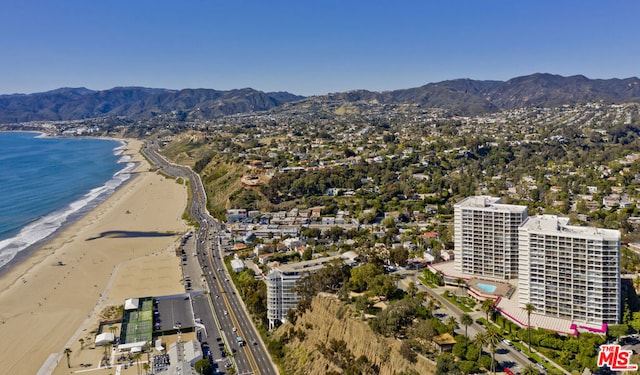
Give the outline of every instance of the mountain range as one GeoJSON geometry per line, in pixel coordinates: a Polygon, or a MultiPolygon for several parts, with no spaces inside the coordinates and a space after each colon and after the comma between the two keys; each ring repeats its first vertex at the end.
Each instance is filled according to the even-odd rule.
{"type": "Polygon", "coordinates": [[[284,92],[267,93],[249,88],[222,91],[209,89],[191,89],[175,90],[133,87],[117,87],[108,90],[96,91],[85,88],[63,88],[41,93],[4,95],[0,95],[0,123],[10,123],[34,121],[53,121],[122,116],[134,119],[148,119],[158,115],[173,113],[178,118],[186,117],[188,113],[197,112],[197,118],[209,118],[238,113],[266,110],[288,102],[303,99],[303,97],[284,92]]]}
{"type": "MultiPolygon", "coordinates": [[[[50,121],[122,116],[134,119],[148,119],[160,115],[171,113],[178,119],[205,119],[240,113],[266,110],[291,102],[304,101],[305,97],[285,92],[273,92],[267,93],[249,88],[222,91],[210,89],[191,89],[175,90],[133,87],[117,87],[109,90],[96,91],[84,88],[63,88],[41,93],[0,95],[0,123],[11,123],[31,121],[50,121]]],[[[616,103],[640,102],[640,80],[636,77],[621,79],[590,79],[581,75],[565,77],[557,75],[536,73],[503,81],[460,79],[431,83],[420,87],[380,92],[357,90],[312,97],[307,100],[326,100],[350,102],[407,103],[418,104],[426,108],[443,108],[462,115],[470,115],[531,106],[547,107],[592,102],[616,103]]]]}
{"type": "Polygon", "coordinates": [[[421,87],[381,92],[360,90],[328,95],[334,99],[350,102],[361,101],[376,101],[382,103],[408,103],[419,104],[427,108],[441,108],[450,110],[458,114],[470,115],[524,107],[555,107],[567,104],[577,104],[601,101],[608,104],[630,102],[640,102],[640,80],[636,77],[624,79],[590,79],[581,75],[566,77],[557,75],[536,73],[531,75],[514,78],[507,81],[485,81],[466,79],[459,79],[427,84],[421,87]]]}

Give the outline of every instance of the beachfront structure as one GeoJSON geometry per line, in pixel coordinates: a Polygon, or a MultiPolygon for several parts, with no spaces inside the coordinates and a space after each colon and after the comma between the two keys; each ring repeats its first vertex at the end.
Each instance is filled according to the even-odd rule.
{"type": "Polygon", "coordinates": [[[277,266],[271,269],[266,277],[267,293],[267,316],[269,323],[269,329],[274,329],[279,322],[284,323],[287,319],[287,313],[291,310],[295,310],[299,301],[299,297],[295,289],[297,280],[307,273],[314,272],[320,269],[334,259],[342,259],[348,263],[355,261],[349,254],[345,253],[344,255],[329,256],[291,264],[286,264],[277,266]]]}
{"type": "Polygon", "coordinates": [[[618,323],[621,315],[620,292],[620,232],[616,230],[568,225],[569,218],[561,218],[554,215],[536,215],[528,218],[519,229],[519,306],[523,307],[528,303],[534,304],[537,313],[590,324],[602,325],[618,323]]]}
{"type": "Polygon", "coordinates": [[[494,278],[509,279],[518,278],[518,228],[527,217],[527,206],[500,204],[500,198],[485,196],[470,196],[454,205],[454,262],[456,271],[471,275],[480,275],[494,278]]]}

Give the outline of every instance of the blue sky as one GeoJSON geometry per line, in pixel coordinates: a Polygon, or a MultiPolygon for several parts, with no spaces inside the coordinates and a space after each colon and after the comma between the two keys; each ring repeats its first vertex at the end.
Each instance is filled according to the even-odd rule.
{"type": "Polygon", "coordinates": [[[357,89],[380,91],[421,86],[427,83],[459,78],[502,80],[538,72],[566,75],[583,74],[590,78],[625,78],[639,75],[640,63],[640,2],[636,0],[602,1],[438,0],[406,1],[346,0],[298,1],[130,0],[6,0],[3,5],[0,18],[0,94],[41,92],[61,87],[85,87],[98,90],[119,86],[139,86],[177,89],[188,88],[210,88],[223,90],[247,87],[265,91],[286,91],[303,95],[315,95],[357,89]]]}

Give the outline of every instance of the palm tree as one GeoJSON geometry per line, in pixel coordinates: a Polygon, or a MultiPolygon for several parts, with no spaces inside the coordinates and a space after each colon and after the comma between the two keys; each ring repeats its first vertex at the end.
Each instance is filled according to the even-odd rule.
{"type": "Polygon", "coordinates": [[[446,323],[445,323],[452,335],[458,323],[455,317],[453,316],[449,316],[446,321],[446,323]]]}
{"type": "Polygon", "coordinates": [[[148,341],[144,343],[143,349],[146,354],[147,358],[147,362],[150,362],[150,359],[151,345],[149,341],[148,341]]]}
{"type": "Polygon", "coordinates": [[[72,350],[68,347],[64,349],[64,354],[66,355],[68,368],[70,368],[70,355],[72,352],[72,350]]]}
{"type": "Polygon", "coordinates": [[[474,339],[474,343],[477,347],[478,351],[478,361],[482,355],[482,351],[485,341],[486,332],[477,332],[474,339]]]}
{"type": "Polygon", "coordinates": [[[492,299],[488,298],[484,300],[483,299],[481,306],[482,311],[486,314],[486,319],[488,325],[489,322],[489,315],[493,310],[494,305],[494,301],[492,299]]]}
{"type": "Polygon", "coordinates": [[[530,319],[531,313],[535,312],[536,308],[532,303],[528,303],[522,308],[526,311],[527,315],[527,321],[528,341],[528,348],[529,352],[531,352],[531,348],[530,346],[531,342],[530,337],[530,328],[531,330],[530,319]]]}
{"type": "Polygon", "coordinates": [[[459,277],[454,280],[458,287],[458,288],[462,289],[463,286],[466,286],[466,282],[463,278],[459,278],[459,277]]]}
{"type": "Polygon", "coordinates": [[[149,374],[148,373],[150,369],[150,366],[148,362],[144,362],[146,363],[143,363],[142,368],[145,370],[145,374],[149,374]]]}
{"type": "Polygon", "coordinates": [[[104,352],[103,350],[104,358],[109,365],[110,362],[111,354],[112,344],[106,344],[104,347],[104,352]]]}
{"type": "Polygon", "coordinates": [[[493,327],[489,327],[485,333],[484,340],[489,347],[492,356],[491,369],[494,375],[495,375],[495,354],[497,346],[501,342],[501,337],[499,333],[493,327]]]}
{"type": "Polygon", "coordinates": [[[465,338],[469,339],[468,338],[467,331],[468,326],[472,324],[473,324],[473,318],[467,313],[463,313],[460,318],[460,322],[464,327],[465,325],[465,338]]]}
{"type": "Polygon", "coordinates": [[[81,346],[81,350],[85,349],[84,348],[84,346],[85,340],[83,338],[81,338],[78,340],[81,346]]]}
{"type": "Polygon", "coordinates": [[[411,297],[415,297],[418,291],[418,289],[415,282],[411,281],[408,285],[407,288],[407,292],[411,297]]]}
{"type": "Polygon", "coordinates": [[[140,367],[140,360],[142,356],[142,354],[141,352],[137,352],[134,356],[134,358],[136,362],[137,367],[137,371],[138,375],[140,375],[141,370],[140,367]]]}
{"type": "Polygon", "coordinates": [[[433,316],[433,311],[437,308],[437,304],[436,303],[432,297],[429,297],[425,307],[426,307],[427,311],[429,312],[430,316],[433,316]]]}

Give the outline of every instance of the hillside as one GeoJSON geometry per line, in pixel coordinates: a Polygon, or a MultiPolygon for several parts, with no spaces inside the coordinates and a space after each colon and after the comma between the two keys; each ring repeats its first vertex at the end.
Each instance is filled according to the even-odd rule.
{"type": "Polygon", "coordinates": [[[419,356],[414,364],[405,359],[400,353],[401,343],[396,340],[376,335],[365,322],[351,316],[350,307],[330,297],[317,296],[312,300],[311,308],[298,318],[294,326],[288,323],[280,327],[277,332],[284,344],[283,351],[284,375],[305,375],[326,374],[332,371],[341,373],[350,365],[358,366],[358,373],[388,375],[407,373],[433,374],[436,366],[419,356]]]}
{"type": "Polygon", "coordinates": [[[249,88],[224,91],[208,89],[194,89],[174,90],[134,87],[117,87],[108,90],[96,91],[83,88],[63,88],[41,93],[4,95],[0,95],[0,123],[10,123],[34,121],[57,121],[76,120],[101,117],[115,117],[120,116],[132,119],[149,119],[155,116],[171,113],[177,120],[190,120],[217,117],[238,113],[266,110],[288,102],[302,99],[303,97],[284,92],[266,93],[249,88]]]}
{"type": "Polygon", "coordinates": [[[593,102],[612,104],[631,102],[640,102],[640,79],[635,77],[623,79],[590,79],[581,75],[566,77],[557,75],[538,73],[502,81],[459,79],[427,84],[420,87],[381,92],[358,90],[306,98],[285,92],[275,92],[267,93],[248,88],[223,91],[208,89],[191,89],[175,90],[133,87],[120,87],[96,92],[85,88],[63,88],[42,93],[28,94],[0,95],[0,124],[34,121],[66,121],[106,117],[113,118],[118,117],[133,120],[156,120],[162,118],[174,123],[212,119],[234,114],[255,112],[279,108],[284,104],[292,103],[282,110],[303,114],[319,103],[415,104],[425,109],[436,108],[444,109],[458,115],[472,115],[524,107],[552,107],[593,102]]]}
{"type": "MultiPolygon", "coordinates": [[[[507,81],[483,81],[467,79],[459,79],[427,84],[421,87],[381,92],[374,92],[362,90],[326,95],[327,99],[349,102],[370,101],[381,103],[406,103],[419,104],[425,108],[441,108],[450,110],[461,115],[470,115],[524,107],[555,107],[567,104],[575,104],[602,101],[608,104],[640,101],[640,79],[635,77],[624,79],[592,79],[579,75],[565,77],[557,75],[536,73],[531,75],[514,78],[507,81]]],[[[307,100],[316,100],[323,97],[315,97],[307,100]]]]}

